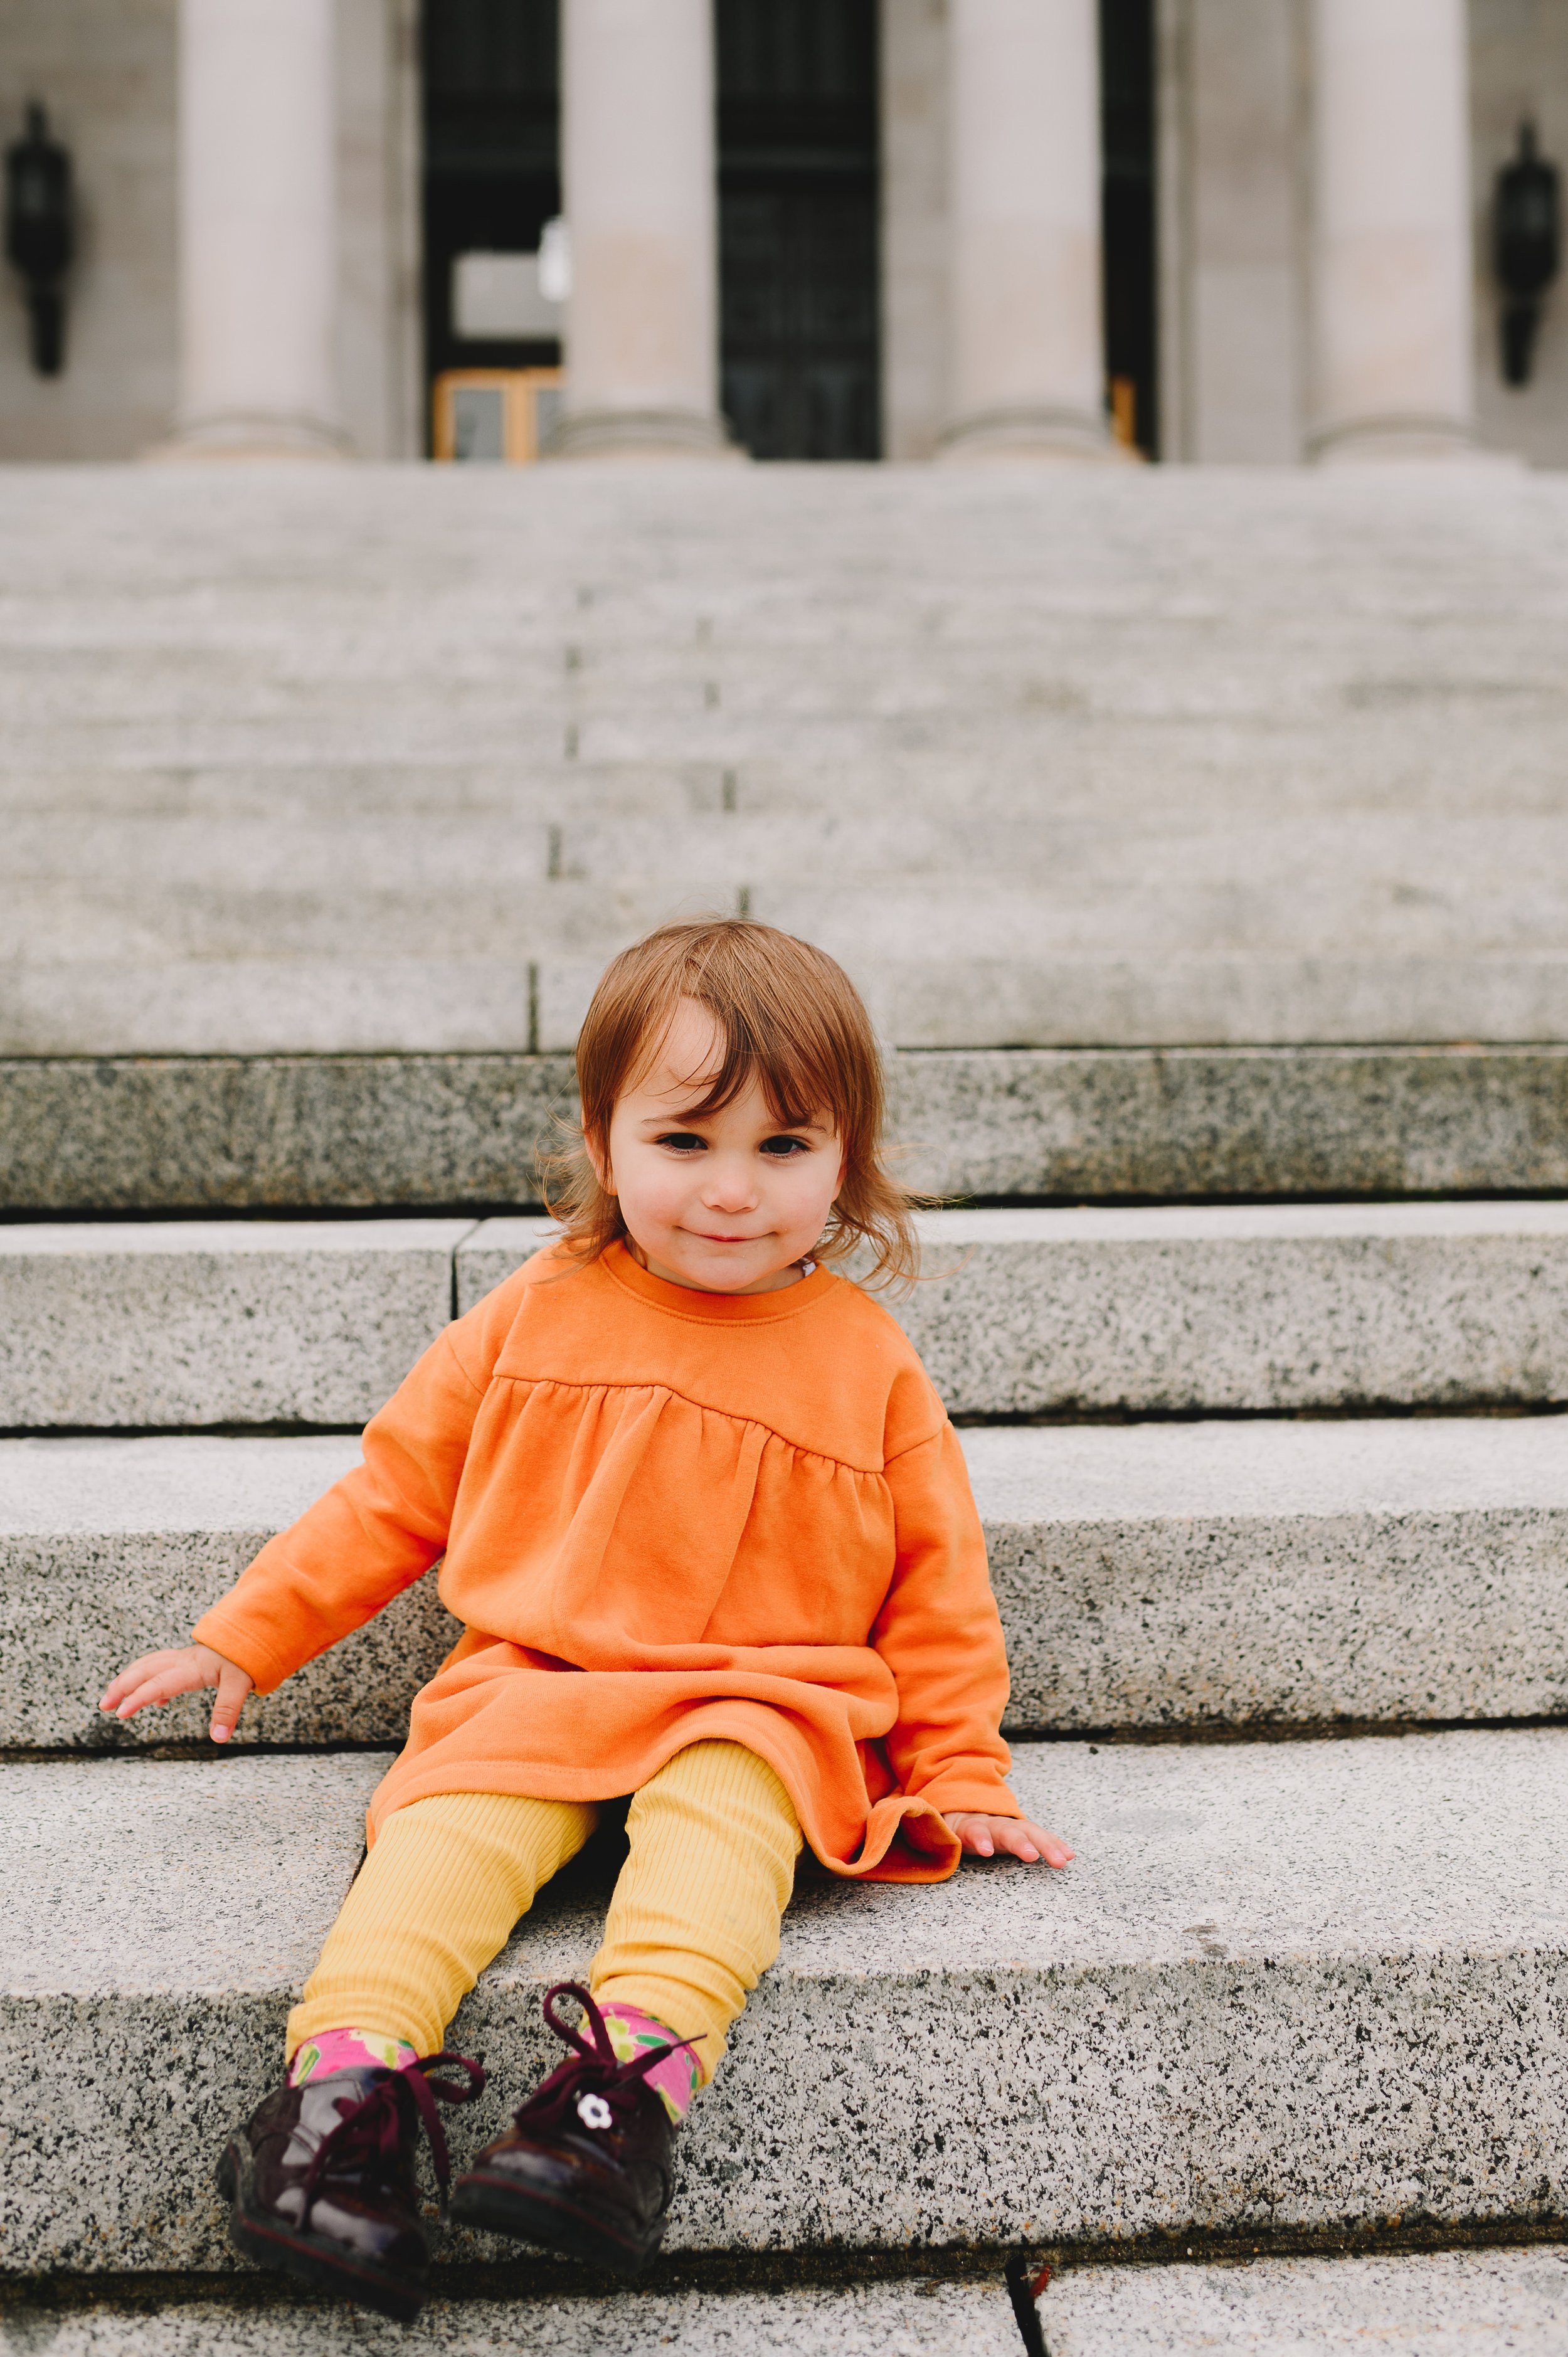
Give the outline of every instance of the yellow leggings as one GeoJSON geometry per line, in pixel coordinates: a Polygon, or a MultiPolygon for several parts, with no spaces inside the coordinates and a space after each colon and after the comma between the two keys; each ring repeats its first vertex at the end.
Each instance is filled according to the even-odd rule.
{"type": "MultiPolygon", "coordinates": [[[[732,1741],[703,1741],[675,1754],[633,1799],[627,1822],[630,1853],[618,1880],[588,1986],[597,2000],[638,2006],[682,2038],[703,2040],[693,2050],[703,2083],[711,2078],[747,1995],[775,1957],[802,1836],[793,1806],[776,1772],[757,1756],[732,1741]]],[[[390,1816],[351,1889],[286,2029],[287,2053],[330,2028],[352,2027],[409,2041],[421,2055],[437,2050],[460,2001],[503,1945],[541,1887],[585,1845],[598,1819],[595,1804],[489,1793],[452,1793],[415,1801],[390,1816]]]]}

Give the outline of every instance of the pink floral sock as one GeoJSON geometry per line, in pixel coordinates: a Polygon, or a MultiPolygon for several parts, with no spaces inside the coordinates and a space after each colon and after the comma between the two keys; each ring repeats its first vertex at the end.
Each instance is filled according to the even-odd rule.
{"type": "Polygon", "coordinates": [[[634,2006],[610,2002],[601,2007],[608,2036],[618,2056],[624,2061],[633,2061],[651,2048],[673,2045],[676,2049],[647,2072],[647,2082],[660,2095],[671,2119],[678,2124],[685,2117],[697,2084],[700,2070],[694,2047],[676,2045],[676,2033],[654,2017],[634,2006]]]}
{"type": "Polygon", "coordinates": [[[294,2087],[310,2079],[346,2070],[376,2067],[404,2070],[417,2060],[416,2049],[406,2041],[351,2027],[331,2029],[302,2042],[290,2061],[287,2083],[294,2087]]]}

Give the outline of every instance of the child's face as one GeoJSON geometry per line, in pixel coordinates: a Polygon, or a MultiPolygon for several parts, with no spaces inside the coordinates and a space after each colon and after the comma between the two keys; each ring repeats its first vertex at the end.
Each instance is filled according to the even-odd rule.
{"type": "Polygon", "coordinates": [[[652,1274],[682,1286],[728,1294],[761,1294],[797,1281],[796,1265],[819,1240],[842,1179],[844,1152],[836,1130],[815,1125],[780,1130],[755,1081],[722,1111],[697,1118],[690,1109],[701,1102],[720,1062],[722,1043],[713,1016],[698,1003],[682,999],[653,1065],[616,1103],[609,1127],[607,1162],[598,1169],[601,1181],[616,1194],[629,1233],[652,1274]]]}

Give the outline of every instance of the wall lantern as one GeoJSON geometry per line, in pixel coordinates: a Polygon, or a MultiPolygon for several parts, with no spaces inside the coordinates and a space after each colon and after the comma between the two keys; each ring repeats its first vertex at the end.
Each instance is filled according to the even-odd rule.
{"type": "Polygon", "coordinates": [[[1530,380],[1536,337],[1545,295],[1559,273],[1561,262],[1560,176],[1557,167],[1538,154],[1535,126],[1530,121],[1520,124],[1517,155],[1497,175],[1493,216],[1493,255],[1496,275],[1504,297],[1501,317],[1503,378],[1511,386],[1524,386],[1530,380]]]}
{"type": "Polygon", "coordinates": [[[65,314],[63,283],[74,249],[74,202],[70,157],[63,145],[50,135],[45,108],[35,102],[27,107],[26,135],[8,148],[5,158],[5,238],[7,257],[24,282],[30,317],[32,364],[39,375],[57,376],[63,368],[65,314]]]}

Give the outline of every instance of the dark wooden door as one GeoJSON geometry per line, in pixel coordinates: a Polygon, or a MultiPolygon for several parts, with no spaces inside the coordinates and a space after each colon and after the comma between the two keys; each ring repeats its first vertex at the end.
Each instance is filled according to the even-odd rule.
{"type": "Polygon", "coordinates": [[[542,224],[560,210],[559,142],[558,0],[424,0],[422,29],[424,146],[424,268],[427,371],[431,377],[453,366],[505,367],[555,364],[560,356],[558,343],[531,340],[457,341],[449,307],[453,257],[467,251],[524,252],[536,251],[542,224]]]}
{"type": "Polygon", "coordinates": [[[1153,0],[1100,0],[1103,178],[1102,210],[1107,385],[1130,388],[1138,445],[1149,457],[1158,457],[1157,315],[1155,150],[1155,57],[1153,0]]]}
{"type": "Polygon", "coordinates": [[[870,459],[880,452],[876,0],[716,0],[717,32],[722,401],[735,436],[757,458],[870,459]]]}

